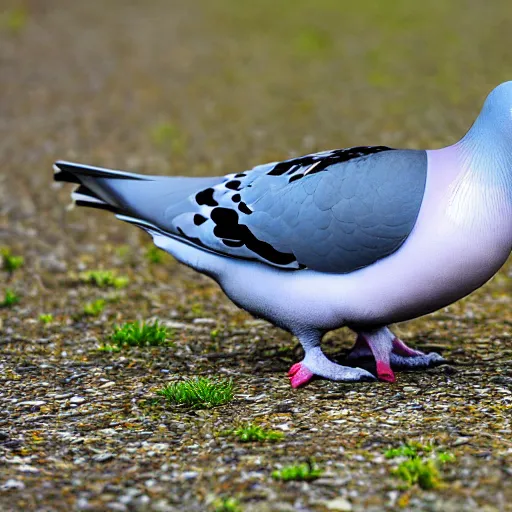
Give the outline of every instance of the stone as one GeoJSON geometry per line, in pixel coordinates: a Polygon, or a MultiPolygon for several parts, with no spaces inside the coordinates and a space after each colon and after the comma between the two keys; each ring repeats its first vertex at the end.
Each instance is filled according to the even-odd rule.
{"type": "Polygon", "coordinates": [[[329,510],[340,512],[349,512],[353,510],[352,504],[349,501],[342,497],[339,497],[334,499],[322,502],[325,507],[329,510]]]}
{"type": "Polygon", "coordinates": [[[0,489],[5,491],[10,490],[22,490],[25,488],[25,484],[22,481],[14,479],[8,479],[0,488],[0,489]]]}
{"type": "Polygon", "coordinates": [[[106,452],[105,453],[101,453],[93,456],[93,460],[96,462],[106,462],[114,458],[114,456],[112,453],[106,452]]]}

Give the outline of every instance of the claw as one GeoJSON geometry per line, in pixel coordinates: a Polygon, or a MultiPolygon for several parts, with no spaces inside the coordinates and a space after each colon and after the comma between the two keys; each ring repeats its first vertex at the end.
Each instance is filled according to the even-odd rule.
{"type": "Polygon", "coordinates": [[[294,375],[299,371],[301,367],[301,363],[300,362],[298,363],[294,363],[296,364],[292,365],[288,372],[288,376],[290,377],[294,375]]]}
{"type": "Polygon", "coordinates": [[[291,385],[294,389],[306,384],[313,378],[314,374],[305,366],[301,363],[296,363],[289,369],[288,375],[290,378],[291,385]]]}
{"type": "Polygon", "coordinates": [[[396,380],[394,373],[390,366],[382,361],[377,361],[376,365],[377,373],[379,380],[392,383],[396,380]]]}

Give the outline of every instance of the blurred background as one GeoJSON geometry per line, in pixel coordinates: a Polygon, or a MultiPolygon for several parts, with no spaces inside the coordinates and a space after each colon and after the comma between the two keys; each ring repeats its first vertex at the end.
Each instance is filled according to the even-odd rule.
{"type": "MultiPolygon", "coordinates": [[[[240,172],[258,164],[321,150],[362,145],[384,145],[401,148],[436,148],[456,142],[473,123],[489,90],[512,77],[512,3],[508,0],[349,1],[345,0],[0,0],[0,247],[6,248],[0,279],[0,510],[205,511],[211,496],[238,496],[247,511],[405,510],[502,512],[511,503],[510,392],[510,264],[483,290],[446,310],[398,327],[397,332],[409,345],[439,352],[463,366],[445,367],[419,374],[400,374],[397,385],[316,383],[298,392],[291,391],[285,371],[301,357],[290,336],[236,309],[212,282],[178,265],[152,247],[147,236],[102,211],[68,210],[70,188],[53,185],[52,163],[59,159],[150,174],[201,176],[240,172]],[[445,446],[457,455],[446,485],[436,492],[403,489],[393,475],[393,463],[382,455],[387,448],[399,446],[406,438],[445,446]],[[232,404],[211,412],[176,412],[156,403],[155,390],[170,379],[221,373],[235,379],[238,396],[232,404]],[[172,347],[152,347],[118,352],[98,351],[118,322],[151,318],[166,322],[175,332],[172,347]],[[278,429],[287,436],[280,444],[245,448],[220,434],[243,420],[278,429]],[[273,468],[313,456],[327,470],[319,485],[275,483],[269,475],[273,468]],[[81,276],[82,271],[115,271],[122,281],[112,280],[114,291],[81,276]]],[[[331,355],[352,344],[352,333],[338,330],[324,342],[331,355]]]]}

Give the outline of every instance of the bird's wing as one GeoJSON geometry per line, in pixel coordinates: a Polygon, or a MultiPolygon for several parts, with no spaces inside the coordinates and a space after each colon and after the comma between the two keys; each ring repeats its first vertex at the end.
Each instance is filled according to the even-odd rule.
{"type": "Polygon", "coordinates": [[[160,217],[159,228],[182,237],[209,250],[237,258],[258,260],[270,265],[294,270],[306,268],[324,272],[347,273],[369,265],[397,250],[409,235],[417,219],[424,193],[427,170],[426,151],[394,150],[381,146],[327,151],[281,162],[258,166],[249,171],[229,175],[189,196],[186,201],[169,205],[160,217]]]}
{"type": "Polygon", "coordinates": [[[273,266],[294,270],[306,268],[324,272],[347,273],[369,265],[397,250],[411,232],[418,216],[424,193],[427,169],[426,151],[398,150],[377,146],[327,151],[285,161],[258,166],[251,170],[222,177],[200,178],[147,176],[57,161],[55,179],[79,184],[72,196],[77,204],[110,210],[123,220],[137,224],[152,233],[157,232],[177,237],[204,249],[235,258],[257,260],[273,266]]]}

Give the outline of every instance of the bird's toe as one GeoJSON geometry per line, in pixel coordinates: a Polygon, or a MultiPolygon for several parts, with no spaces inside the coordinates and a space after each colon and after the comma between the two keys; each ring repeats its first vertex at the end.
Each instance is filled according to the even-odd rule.
{"type": "Polygon", "coordinates": [[[376,365],[377,375],[379,380],[392,383],[396,381],[394,373],[390,366],[382,361],[377,361],[376,365]]]}
{"type": "Polygon", "coordinates": [[[434,365],[445,363],[447,362],[447,360],[439,354],[435,352],[434,352],[427,354],[427,356],[430,360],[430,362],[433,366],[434,365]]]}
{"type": "Polygon", "coordinates": [[[336,381],[353,382],[358,382],[375,381],[376,377],[368,371],[361,368],[355,367],[348,367],[337,365],[338,367],[335,372],[331,377],[326,377],[336,381]]]}
{"type": "Polygon", "coordinates": [[[290,369],[288,373],[290,380],[291,385],[294,389],[306,384],[314,377],[314,373],[309,370],[303,363],[295,363],[290,369]]]}
{"type": "Polygon", "coordinates": [[[432,353],[414,356],[410,357],[398,355],[393,353],[391,355],[391,364],[394,369],[416,370],[420,370],[440,365],[445,363],[448,361],[438,353],[432,352],[432,353]]]}
{"type": "Polygon", "coordinates": [[[295,364],[291,366],[288,372],[288,376],[291,377],[295,375],[301,369],[302,363],[298,362],[300,363],[295,363],[295,364]]]}

